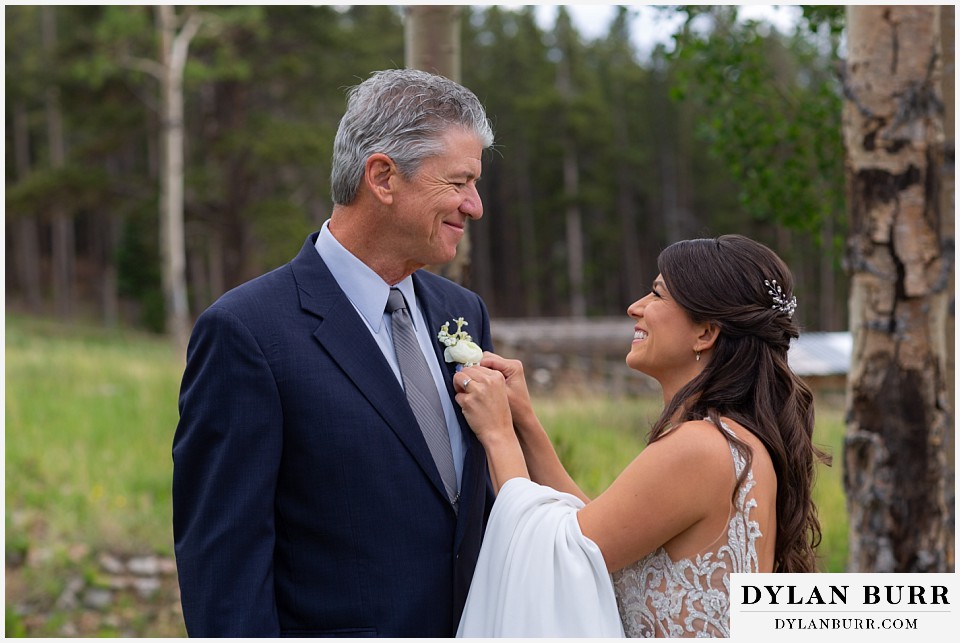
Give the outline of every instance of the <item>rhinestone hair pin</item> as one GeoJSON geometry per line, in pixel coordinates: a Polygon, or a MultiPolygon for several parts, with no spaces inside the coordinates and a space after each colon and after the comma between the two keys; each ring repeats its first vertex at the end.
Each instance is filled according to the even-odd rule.
{"type": "Polygon", "coordinates": [[[773,303],[771,308],[779,311],[785,314],[792,319],[792,316],[797,307],[797,299],[795,295],[788,299],[784,293],[780,284],[775,280],[765,280],[764,283],[768,289],[768,293],[772,298],[773,303]]]}

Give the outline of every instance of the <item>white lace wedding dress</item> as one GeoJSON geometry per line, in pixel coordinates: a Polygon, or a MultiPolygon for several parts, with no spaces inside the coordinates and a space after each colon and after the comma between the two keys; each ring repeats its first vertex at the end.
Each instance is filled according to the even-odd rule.
{"type": "MultiPolygon", "coordinates": [[[[613,575],[618,608],[627,637],[730,637],[730,574],[736,572],[757,572],[759,568],[755,542],[761,535],[758,522],[750,520],[750,511],[758,505],[751,492],[755,484],[751,470],[740,490],[724,536],[710,547],[693,558],[683,558],[673,562],[662,546],[638,562],[620,570],[613,575]]],[[[737,477],[746,463],[737,450],[730,444],[737,477]]]]}
{"type": "MultiPolygon", "coordinates": [[[[578,498],[518,477],[505,482],[492,511],[457,637],[713,637],[729,636],[729,597],[730,573],[758,571],[756,541],[760,536],[759,524],[748,516],[756,505],[751,472],[738,494],[726,532],[715,544],[692,559],[671,560],[662,547],[610,577],[598,546],[581,533],[575,513],[584,505],[578,498]]],[[[737,476],[743,470],[744,461],[731,445],[737,476]]]]}

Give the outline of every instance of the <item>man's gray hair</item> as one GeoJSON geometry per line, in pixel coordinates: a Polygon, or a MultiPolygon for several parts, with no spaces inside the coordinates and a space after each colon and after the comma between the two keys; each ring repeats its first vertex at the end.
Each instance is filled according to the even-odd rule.
{"type": "Polygon", "coordinates": [[[444,77],[413,69],[375,71],[366,81],[347,90],[347,108],[340,122],[334,143],[331,179],[332,196],[335,204],[345,205],[351,203],[357,195],[367,159],[372,154],[383,153],[392,159],[403,176],[412,176],[419,168],[423,160],[443,152],[442,137],[450,127],[459,127],[475,134],[485,149],[493,145],[494,137],[491,125],[480,102],[471,91],[444,77]]]}

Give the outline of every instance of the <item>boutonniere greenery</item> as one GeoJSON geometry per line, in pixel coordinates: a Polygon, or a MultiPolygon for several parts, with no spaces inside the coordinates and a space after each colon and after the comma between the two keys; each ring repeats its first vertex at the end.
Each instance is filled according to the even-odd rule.
{"type": "Polygon", "coordinates": [[[438,334],[438,340],[446,347],[444,351],[444,358],[446,362],[451,363],[456,362],[458,372],[462,367],[478,365],[483,356],[483,351],[477,344],[473,342],[471,336],[462,328],[469,324],[461,317],[453,321],[457,327],[454,333],[449,333],[450,322],[444,323],[438,334]]]}

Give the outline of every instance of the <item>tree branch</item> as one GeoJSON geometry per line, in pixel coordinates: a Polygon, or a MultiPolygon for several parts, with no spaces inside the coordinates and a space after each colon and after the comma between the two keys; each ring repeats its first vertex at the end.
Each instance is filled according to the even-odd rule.
{"type": "Polygon", "coordinates": [[[130,56],[125,54],[120,57],[120,65],[136,71],[140,71],[148,74],[159,80],[162,79],[164,70],[163,65],[154,60],[130,56]]]}
{"type": "Polygon", "coordinates": [[[174,39],[171,55],[171,66],[177,69],[182,69],[185,63],[189,44],[196,35],[203,22],[203,18],[201,14],[191,12],[184,25],[174,39]]]}

